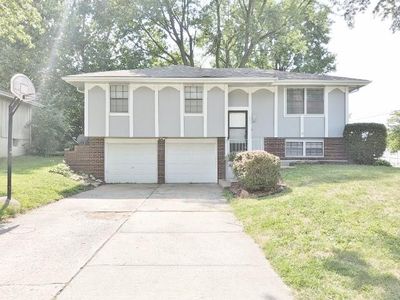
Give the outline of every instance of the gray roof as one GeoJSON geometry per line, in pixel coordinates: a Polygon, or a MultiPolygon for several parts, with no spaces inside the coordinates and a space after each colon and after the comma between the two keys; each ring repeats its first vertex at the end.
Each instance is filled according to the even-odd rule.
{"type": "Polygon", "coordinates": [[[267,70],[252,68],[204,68],[179,65],[173,65],[175,66],[159,67],[144,69],[122,70],[101,72],[87,73],[67,76],[66,78],[93,77],[121,77],[144,78],[261,78],[277,80],[300,80],[345,81],[353,81],[369,83],[369,81],[361,79],[334,76],[322,74],[316,74],[300,73],[271,70],[267,70]]]}

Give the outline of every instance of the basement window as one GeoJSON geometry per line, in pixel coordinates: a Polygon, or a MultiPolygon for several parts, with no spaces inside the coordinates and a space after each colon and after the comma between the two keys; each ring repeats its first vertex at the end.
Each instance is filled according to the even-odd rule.
{"type": "Polygon", "coordinates": [[[323,157],[324,155],[324,142],[321,140],[286,140],[285,143],[285,157],[323,157]]]}

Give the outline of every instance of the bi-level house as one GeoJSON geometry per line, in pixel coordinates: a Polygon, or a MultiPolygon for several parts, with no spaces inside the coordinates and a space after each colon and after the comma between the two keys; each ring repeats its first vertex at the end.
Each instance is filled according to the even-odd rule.
{"type": "Polygon", "coordinates": [[[305,74],[255,69],[218,69],[181,66],[90,73],[67,76],[62,78],[84,94],[85,111],[84,116],[84,135],[90,138],[88,144],[75,146],[75,150],[66,152],[65,158],[72,168],[92,174],[110,183],[176,183],[187,182],[194,183],[217,182],[226,176],[226,157],[229,153],[246,150],[265,150],[287,160],[313,159],[324,160],[346,160],[342,139],[343,128],[348,121],[349,94],[370,82],[365,80],[324,75],[305,74]]]}

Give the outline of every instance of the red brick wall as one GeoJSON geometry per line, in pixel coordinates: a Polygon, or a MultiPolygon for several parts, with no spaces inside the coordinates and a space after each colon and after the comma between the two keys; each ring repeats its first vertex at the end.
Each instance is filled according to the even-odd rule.
{"type": "MultiPolygon", "coordinates": [[[[306,158],[308,157],[300,158],[292,158],[295,160],[348,160],[348,158],[345,151],[343,138],[324,138],[324,158],[306,158]]],[[[264,147],[265,151],[273,154],[283,159],[292,159],[285,157],[285,138],[264,138],[264,147]]]]}
{"type": "Polygon", "coordinates": [[[347,154],[345,150],[344,142],[344,138],[325,138],[324,141],[324,147],[325,159],[330,160],[347,160],[349,159],[347,154]]]}
{"type": "Polygon", "coordinates": [[[264,147],[265,151],[266,151],[277,156],[281,158],[284,158],[285,154],[285,139],[281,138],[265,138],[264,141],[264,147]]]}
{"type": "Polygon", "coordinates": [[[218,179],[224,179],[226,178],[225,157],[225,139],[224,137],[220,137],[218,138],[217,139],[217,159],[218,179]]]}
{"type": "Polygon", "coordinates": [[[165,139],[161,138],[159,139],[158,140],[158,183],[161,184],[165,183],[165,139]]]}
{"type": "Polygon", "coordinates": [[[74,171],[81,172],[92,175],[99,179],[104,180],[104,138],[96,137],[91,137],[87,145],[76,145],[74,150],[69,151],[65,151],[64,156],[65,161],[74,171]]]}

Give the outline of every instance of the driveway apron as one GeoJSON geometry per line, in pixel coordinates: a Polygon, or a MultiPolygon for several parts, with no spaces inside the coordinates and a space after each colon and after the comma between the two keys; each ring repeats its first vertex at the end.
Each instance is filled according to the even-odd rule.
{"type": "Polygon", "coordinates": [[[0,298],[25,299],[239,299],[291,299],[291,292],[273,270],[257,245],[243,231],[241,224],[235,219],[218,186],[211,184],[168,184],[164,185],[105,185],[91,191],[60,201],[19,217],[0,228],[0,250],[2,254],[0,277],[0,298]]]}

